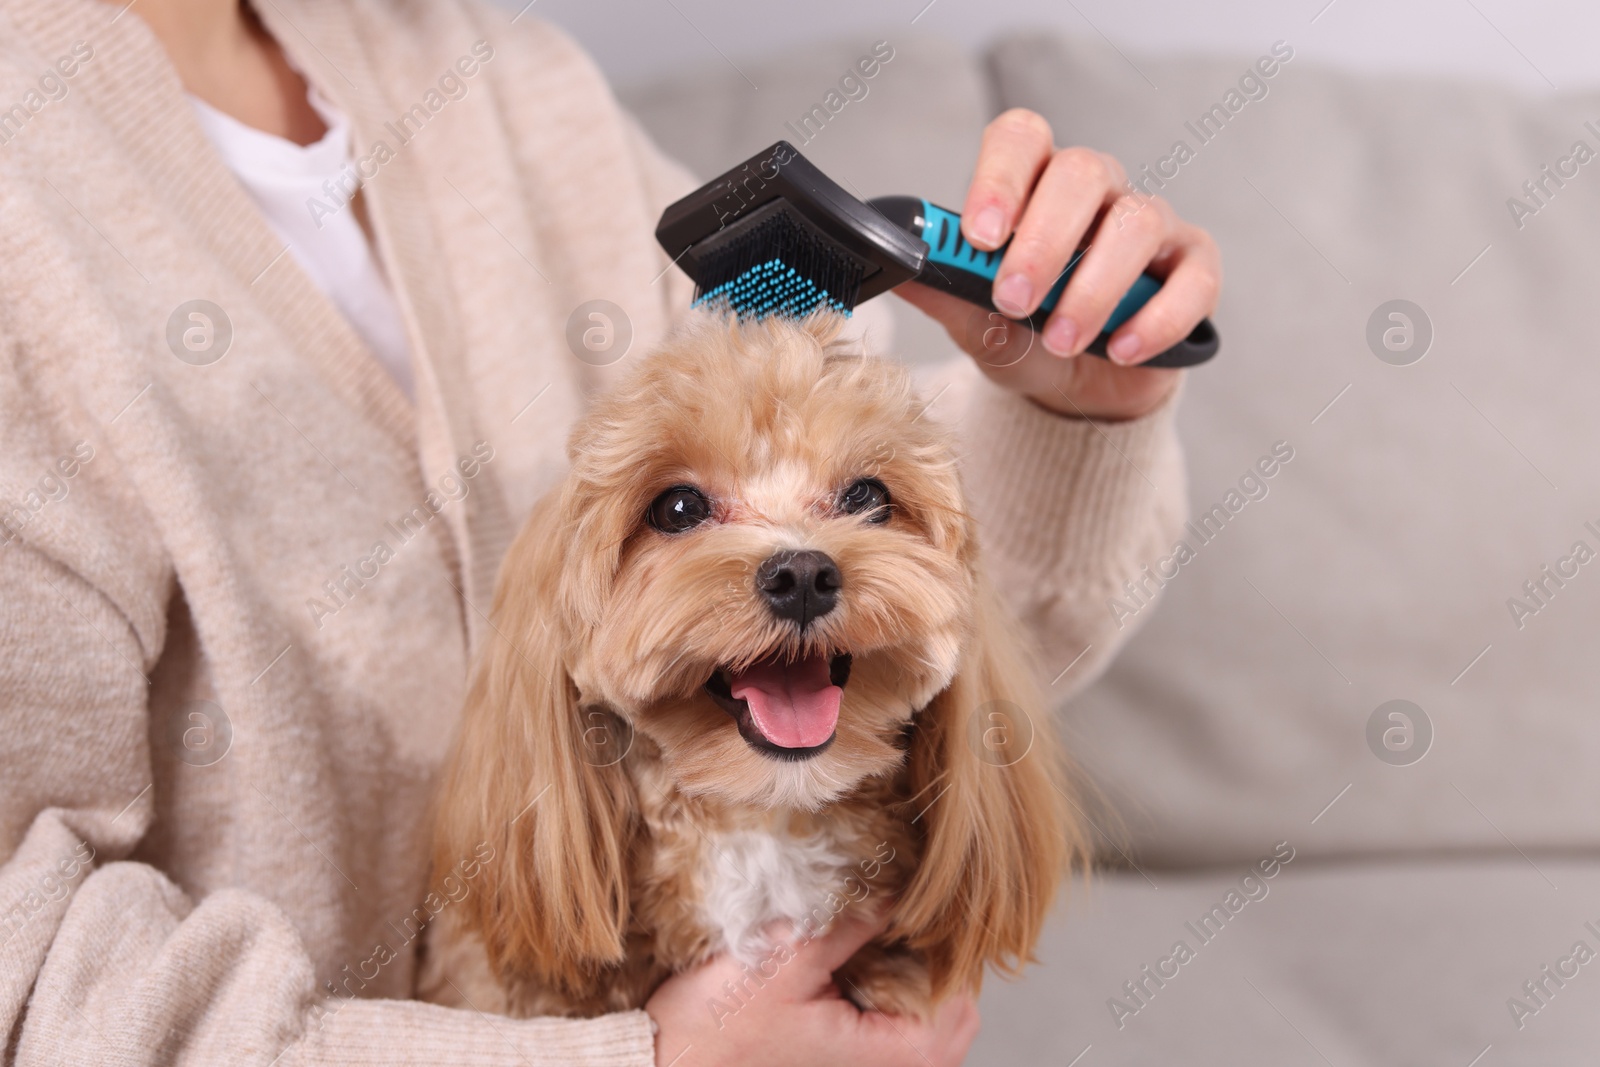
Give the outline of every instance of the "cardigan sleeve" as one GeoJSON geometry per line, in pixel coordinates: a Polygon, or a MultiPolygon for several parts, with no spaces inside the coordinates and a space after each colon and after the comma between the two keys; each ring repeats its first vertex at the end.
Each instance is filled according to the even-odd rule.
{"type": "Polygon", "coordinates": [[[12,1038],[16,1064],[277,1063],[284,1065],[363,1064],[582,1065],[641,1067],[655,1062],[650,1021],[641,1011],[588,1020],[510,1020],[420,1003],[328,997],[317,985],[308,953],[287,915],[265,898],[240,890],[215,891],[197,905],[159,869],[126,859],[151,824],[145,676],[153,659],[113,600],[58,560],[14,537],[0,549],[0,717],[0,765],[7,767],[0,822],[7,829],[0,878],[0,1025],[12,1038]]]}

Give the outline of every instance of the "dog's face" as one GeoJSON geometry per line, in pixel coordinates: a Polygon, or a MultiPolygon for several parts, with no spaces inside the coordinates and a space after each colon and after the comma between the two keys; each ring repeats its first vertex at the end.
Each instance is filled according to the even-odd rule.
{"type": "Polygon", "coordinates": [[[971,624],[974,585],[968,529],[952,452],[901,368],[887,361],[852,354],[833,339],[837,322],[738,324],[709,318],[655,355],[585,419],[572,438],[572,470],[559,498],[559,534],[566,560],[559,581],[566,666],[584,704],[606,706],[656,743],[680,789],[750,805],[816,807],[899,765],[912,715],[952,681],[971,624]]]}

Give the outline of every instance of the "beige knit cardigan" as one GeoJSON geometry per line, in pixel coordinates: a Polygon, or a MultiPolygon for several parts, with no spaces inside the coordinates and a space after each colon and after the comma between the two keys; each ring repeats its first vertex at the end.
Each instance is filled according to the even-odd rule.
{"type": "MultiPolygon", "coordinates": [[[[568,315],[585,300],[609,299],[630,316],[636,357],[687,307],[688,289],[651,237],[659,210],[693,183],[643,138],[582,52],[548,26],[467,0],[264,0],[255,6],[297,66],[352,118],[382,264],[396,291],[417,366],[414,408],[279,243],[203,137],[158,43],[132,10],[94,0],[0,0],[0,890],[0,1024],[8,1057],[25,1064],[651,1064],[651,1026],[641,1011],[588,1021],[499,1019],[410,1001],[418,926],[451,901],[425,895],[427,796],[455,724],[471,650],[484,637],[493,573],[511,532],[563,470],[563,437],[588,396],[630,361],[598,368],[574,357],[565,340],[568,315]],[[209,336],[183,305],[199,299],[223,309],[209,336]]],[[[1105,597],[1171,543],[1184,499],[1169,405],[1141,420],[1107,426],[1058,418],[958,367],[938,409],[961,422],[971,497],[984,526],[991,573],[1038,636],[1049,676],[1089,650],[1055,687],[1060,693],[1096,673],[1118,640],[1105,597]]]]}

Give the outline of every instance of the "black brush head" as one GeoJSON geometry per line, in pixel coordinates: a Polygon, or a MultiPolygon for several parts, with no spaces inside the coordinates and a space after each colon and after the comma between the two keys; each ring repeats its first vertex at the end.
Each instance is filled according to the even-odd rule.
{"type": "Polygon", "coordinates": [[[847,314],[856,306],[866,265],[805,221],[785,200],[774,200],[753,213],[742,223],[736,238],[713,243],[698,259],[696,303],[721,302],[745,317],[759,318],[774,314],[802,317],[822,304],[847,314]]]}
{"type": "Polygon", "coordinates": [[[859,303],[917,276],[928,253],[926,244],[827,178],[783,140],[668,207],[655,232],[663,248],[697,285],[697,301],[722,302],[742,316],[760,317],[773,314],[801,317],[822,305],[848,312],[859,303]]]}

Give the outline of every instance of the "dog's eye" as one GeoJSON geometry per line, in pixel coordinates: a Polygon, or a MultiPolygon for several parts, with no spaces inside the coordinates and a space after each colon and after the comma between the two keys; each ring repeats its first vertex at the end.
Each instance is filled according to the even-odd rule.
{"type": "Polygon", "coordinates": [[[661,493],[650,505],[647,515],[650,525],[662,532],[670,534],[682,533],[706,521],[711,515],[710,503],[698,490],[690,486],[676,486],[661,493]]]}
{"type": "Polygon", "coordinates": [[[858,479],[845,489],[838,499],[837,507],[843,513],[863,516],[868,522],[881,523],[888,521],[893,507],[888,489],[878,480],[871,478],[858,479]]]}

